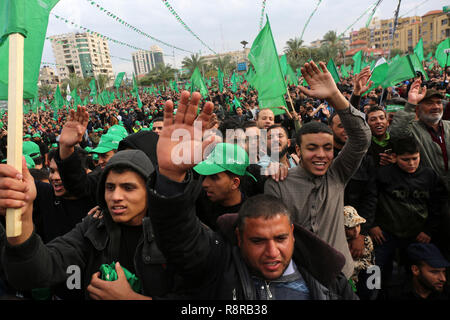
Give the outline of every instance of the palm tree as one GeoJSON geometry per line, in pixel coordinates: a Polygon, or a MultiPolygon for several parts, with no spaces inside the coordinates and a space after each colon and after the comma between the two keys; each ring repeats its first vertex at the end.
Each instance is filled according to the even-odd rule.
{"type": "Polygon", "coordinates": [[[188,69],[189,71],[189,76],[191,76],[194,71],[198,66],[199,70],[202,70],[202,67],[206,64],[203,57],[200,57],[199,54],[195,53],[197,54],[191,54],[191,56],[189,57],[185,57],[182,62],[182,67],[188,69]]]}
{"type": "Polygon", "coordinates": [[[336,57],[339,53],[344,54],[344,45],[342,39],[338,37],[335,31],[329,31],[323,36],[324,43],[322,46],[323,51],[327,61],[332,58],[336,58],[336,57]]]}
{"type": "Polygon", "coordinates": [[[54,92],[51,86],[46,84],[44,84],[38,87],[38,93],[39,97],[47,97],[54,92]]]}
{"type": "Polygon", "coordinates": [[[294,70],[298,68],[301,64],[302,60],[304,60],[304,59],[303,40],[300,40],[300,38],[291,38],[286,42],[286,46],[284,49],[284,53],[286,54],[288,62],[294,70]]]}
{"type": "Polygon", "coordinates": [[[101,91],[105,90],[108,85],[109,81],[110,80],[106,74],[99,74],[97,78],[97,80],[98,86],[100,90],[101,91]]]}
{"type": "Polygon", "coordinates": [[[212,61],[212,65],[217,71],[219,67],[225,75],[231,75],[231,73],[235,70],[236,66],[236,65],[233,61],[231,56],[230,55],[226,55],[222,57],[220,57],[220,56],[216,59],[212,61]]]}
{"type": "Polygon", "coordinates": [[[163,64],[159,64],[156,69],[156,78],[158,82],[163,82],[165,87],[166,85],[166,81],[168,81],[174,79],[176,70],[173,68],[172,68],[170,64],[165,65],[163,64]]]}

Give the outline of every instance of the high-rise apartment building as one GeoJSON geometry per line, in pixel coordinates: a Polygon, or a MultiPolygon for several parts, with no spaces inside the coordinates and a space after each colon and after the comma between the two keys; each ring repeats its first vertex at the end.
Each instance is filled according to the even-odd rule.
{"type": "Polygon", "coordinates": [[[164,64],[163,54],[163,50],[158,46],[154,45],[150,49],[149,51],[145,50],[140,50],[132,53],[132,56],[134,71],[137,76],[146,74],[157,67],[160,64],[164,64]]]}
{"type": "Polygon", "coordinates": [[[383,50],[385,55],[388,53],[390,48],[399,49],[404,53],[411,52],[422,37],[424,47],[430,46],[433,43],[439,43],[450,36],[450,20],[446,13],[441,10],[428,11],[424,16],[405,17],[399,18],[397,28],[395,34],[391,37],[393,31],[394,19],[388,19],[382,20],[374,19],[370,25],[366,28],[362,28],[357,31],[352,31],[350,35],[352,43],[363,41],[367,42],[367,48],[378,49],[383,50]]]}
{"type": "Polygon", "coordinates": [[[100,36],[88,33],[71,33],[69,34],[57,35],[49,37],[52,41],[52,46],[56,62],[58,74],[61,80],[68,78],[70,73],[74,73],[80,78],[97,77],[100,75],[106,75],[111,83],[114,79],[114,75],[107,41],[100,36]]]}

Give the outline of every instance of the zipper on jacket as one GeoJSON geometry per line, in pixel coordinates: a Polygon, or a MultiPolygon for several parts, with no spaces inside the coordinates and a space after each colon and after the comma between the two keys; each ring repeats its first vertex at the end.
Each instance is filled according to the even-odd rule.
{"type": "Polygon", "coordinates": [[[265,286],[266,292],[268,296],[269,299],[271,300],[273,297],[272,293],[271,293],[269,285],[270,285],[266,280],[265,282],[265,286]]]}
{"type": "Polygon", "coordinates": [[[237,300],[236,294],[236,290],[235,287],[232,291],[232,300],[237,300]]]}

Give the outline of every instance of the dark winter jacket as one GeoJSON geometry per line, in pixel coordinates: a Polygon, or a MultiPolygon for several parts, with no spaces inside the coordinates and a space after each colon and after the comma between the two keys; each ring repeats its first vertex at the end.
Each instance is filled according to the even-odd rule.
{"type": "MultiPolygon", "coordinates": [[[[201,299],[250,300],[257,298],[256,289],[248,269],[241,256],[239,248],[230,241],[230,232],[215,232],[199,222],[195,212],[195,202],[201,190],[201,184],[189,176],[186,183],[176,183],[158,174],[156,180],[156,184],[151,185],[149,202],[152,222],[158,246],[167,258],[169,264],[173,265],[188,285],[201,288],[197,297],[201,299]]],[[[344,264],[345,259],[341,254],[311,233],[296,225],[294,233],[296,239],[293,258],[310,291],[310,298],[317,300],[356,299],[346,279],[340,271],[344,264]]],[[[234,223],[228,223],[228,231],[234,223]]]]}

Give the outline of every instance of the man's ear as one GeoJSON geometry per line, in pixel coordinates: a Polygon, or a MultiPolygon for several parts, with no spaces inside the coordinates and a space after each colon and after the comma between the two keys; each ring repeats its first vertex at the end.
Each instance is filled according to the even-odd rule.
{"type": "Polygon", "coordinates": [[[411,268],[412,273],[414,276],[418,276],[420,272],[420,270],[418,266],[416,265],[412,265],[411,268]]]}
{"type": "Polygon", "coordinates": [[[238,177],[234,177],[232,180],[232,190],[240,189],[239,188],[241,182],[241,179],[238,177]]]}
{"type": "Polygon", "coordinates": [[[295,149],[297,155],[301,160],[301,150],[299,146],[297,145],[299,144],[296,144],[295,149]]]}

